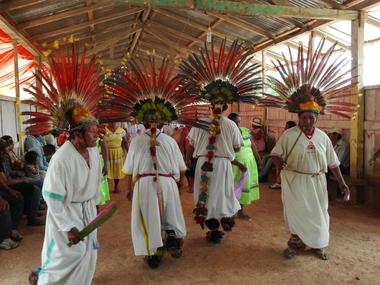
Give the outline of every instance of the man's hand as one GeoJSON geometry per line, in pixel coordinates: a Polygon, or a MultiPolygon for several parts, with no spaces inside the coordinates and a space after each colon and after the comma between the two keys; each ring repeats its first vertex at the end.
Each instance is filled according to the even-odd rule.
{"type": "Polygon", "coordinates": [[[105,161],[105,166],[103,167],[102,174],[103,176],[107,176],[108,174],[108,166],[107,168],[106,163],[105,161]]]}
{"type": "Polygon", "coordinates": [[[339,186],[340,190],[342,194],[343,196],[344,194],[344,198],[342,198],[346,201],[349,201],[350,199],[350,191],[348,185],[346,183],[343,183],[339,184],[339,186]]]}
{"type": "Polygon", "coordinates": [[[9,203],[4,199],[0,196],[0,211],[10,210],[9,209],[9,203]]]}
{"type": "Polygon", "coordinates": [[[75,227],[68,232],[68,234],[69,246],[74,245],[78,243],[84,239],[80,236],[79,230],[75,227]]]}
{"type": "Polygon", "coordinates": [[[245,173],[247,171],[247,167],[242,164],[239,166],[239,168],[242,173],[245,173]]]}

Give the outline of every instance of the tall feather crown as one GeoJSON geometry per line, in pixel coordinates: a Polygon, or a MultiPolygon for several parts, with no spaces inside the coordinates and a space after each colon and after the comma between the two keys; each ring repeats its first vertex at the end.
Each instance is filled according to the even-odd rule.
{"type": "Polygon", "coordinates": [[[206,42],[203,49],[201,49],[200,54],[190,54],[187,60],[181,61],[179,74],[183,79],[184,83],[188,85],[190,94],[197,96],[212,103],[220,103],[224,104],[233,102],[256,103],[259,98],[258,94],[262,89],[262,85],[260,76],[261,68],[259,64],[252,63],[253,53],[253,49],[247,48],[243,42],[236,40],[233,42],[230,48],[226,48],[226,40],[223,40],[217,52],[215,48],[213,40],[209,49],[206,42]]]}
{"type": "Polygon", "coordinates": [[[53,129],[62,130],[72,130],[88,124],[96,123],[95,115],[97,111],[98,103],[103,94],[103,89],[100,85],[102,78],[102,74],[96,67],[94,57],[86,64],[86,53],[85,49],[79,59],[75,46],[70,50],[62,51],[58,51],[49,57],[49,61],[50,71],[43,69],[35,73],[36,80],[44,88],[40,88],[33,86],[24,90],[35,97],[35,100],[24,100],[24,102],[33,105],[37,107],[37,111],[33,111],[23,112],[22,114],[34,117],[23,122],[26,124],[32,124],[26,128],[26,132],[35,135],[47,133],[53,129]],[[45,95],[41,89],[47,92],[45,95]]]}
{"type": "Polygon", "coordinates": [[[304,49],[302,45],[299,45],[296,61],[295,62],[292,53],[289,48],[289,61],[283,54],[283,61],[277,60],[274,65],[280,76],[280,80],[268,75],[268,85],[272,89],[280,96],[278,97],[270,96],[262,101],[263,105],[284,108],[290,112],[297,113],[305,111],[310,111],[321,114],[330,113],[349,118],[357,106],[346,102],[342,102],[342,98],[348,97],[352,96],[352,79],[350,75],[352,70],[345,68],[347,63],[346,59],[339,56],[335,59],[331,58],[337,43],[333,44],[326,52],[322,52],[325,45],[325,39],[322,39],[313,53],[310,41],[306,58],[304,56],[304,49]]]}
{"type": "Polygon", "coordinates": [[[106,115],[106,120],[115,121],[125,121],[130,115],[135,116],[138,122],[144,122],[149,114],[156,113],[160,113],[163,123],[169,123],[175,120],[185,124],[194,124],[198,116],[203,116],[209,110],[206,108],[197,108],[197,105],[202,103],[198,98],[187,96],[188,89],[182,83],[182,78],[175,76],[174,71],[174,66],[170,65],[168,59],[164,58],[159,66],[156,66],[156,58],[150,55],[148,66],[133,60],[128,61],[128,70],[124,70],[120,69],[113,72],[105,81],[107,91],[107,95],[102,102],[101,107],[106,115]]]}

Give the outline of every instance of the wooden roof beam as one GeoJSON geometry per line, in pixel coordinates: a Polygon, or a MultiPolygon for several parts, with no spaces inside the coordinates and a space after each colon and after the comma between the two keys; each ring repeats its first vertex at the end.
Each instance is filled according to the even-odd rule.
{"type": "Polygon", "coordinates": [[[328,20],[324,20],[316,21],[318,20],[313,20],[308,22],[305,26],[307,26],[303,29],[299,28],[298,27],[291,30],[289,30],[276,36],[274,40],[270,39],[263,41],[262,42],[255,45],[255,49],[256,51],[260,51],[269,47],[272,45],[281,43],[286,41],[294,37],[295,37],[312,30],[317,27],[321,26],[321,25],[329,23],[329,21],[328,20]]]}
{"type": "MultiPolygon", "coordinates": [[[[128,49],[129,56],[132,56],[135,49],[138,44],[139,41],[143,30],[141,30],[135,34],[133,38],[132,44],[128,49]]],[[[152,9],[150,5],[149,5],[143,10],[142,15],[141,23],[144,24],[148,21],[150,14],[151,16],[152,10],[152,9]]]]}
{"type": "Polygon", "coordinates": [[[95,54],[102,50],[107,49],[111,46],[114,45],[122,40],[124,40],[130,36],[131,35],[141,30],[141,27],[128,31],[124,34],[120,33],[114,38],[109,40],[106,40],[94,48],[89,50],[89,54],[95,54]]]}
{"type": "MultiPolygon", "coordinates": [[[[276,36],[276,41],[270,40],[266,40],[256,45],[257,51],[260,51],[274,44],[283,42],[288,40],[294,37],[299,36],[307,32],[327,24],[332,21],[326,20],[312,20],[306,23],[306,27],[302,29],[300,28],[295,28],[276,36]]],[[[378,0],[374,0],[358,1],[355,0],[351,1],[349,0],[344,3],[349,8],[354,10],[358,10],[362,9],[365,10],[374,5],[378,4],[378,0]]]]}
{"type": "MultiPolygon", "coordinates": [[[[95,41],[94,32],[95,28],[94,24],[91,24],[89,27],[90,31],[89,32],[91,40],[91,45],[94,46],[95,46],[95,41]]],[[[94,10],[93,8],[87,11],[88,18],[88,22],[92,22],[94,19],[94,15],[93,15],[94,10]]],[[[89,6],[91,4],[91,0],[86,0],[86,6],[89,6]]]]}
{"type": "Polygon", "coordinates": [[[267,38],[274,39],[274,36],[268,32],[244,20],[231,16],[218,15],[216,14],[210,13],[206,13],[208,14],[223,20],[224,21],[238,27],[254,33],[263,36],[267,38]]]}
{"type": "Polygon", "coordinates": [[[115,1],[103,1],[100,3],[96,3],[79,8],[77,8],[70,10],[64,12],[58,13],[44,17],[40,17],[40,18],[27,21],[19,23],[16,27],[18,28],[16,29],[26,29],[34,27],[43,25],[60,20],[69,18],[80,15],[86,13],[87,13],[92,10],[109,7],[110,6],[114,6],[115,1]]]}
{"type": "Polygon", "coordinates": [[[72,25],[56,30],[35,35],[35,36],[32,37],[37,41],[38,41],[53,37],[58,37],[64,34],[80,30],[86,28],[91,27],[89,26],[94,25],[106,22],[123,17],[129,16],[139,12],[143,9],[139,8],[133,8],[128,10],[116,13],[109,15],[83,23],[72,25]]]}
{"type": "Polygon", "coordinates": [[[338,45],[342,47],[347,50],[350,50],[351,48],[350,43],[346,42],[341,39],[338,38],[331,35],[325,31],[320,29],[315,29],[314,32],[321,37],[323,37],[332,42],[338,42],[338,45]]]}
{"type": "MultiPolygon", "coordinates": [[[[211,29],[215,28],[216,26],[220,24],[223,20],[219,18],[217,18],[210,26],[211,29]]],[[[206,30],[202,31],[200,35],[198,35],[197,39],[200,39],[207,35],[207,33],[208,27],[206,30]]],[[[190,42],[187,46],[185,47],[190,48],[193,46],[198,42],[195,41],[190,42]]],[[[202,45],[204,42],[203,40],[203,42],[202,45]]]]}
{"type": "Polygon", "coordinates": [[[367,23],[378,28],[380,28],[380,21],[372,17],[367,17],[366,20],[367,23]]]}
{"type": "Polygon", "coordinates": [[[328,8],[339,9],[345,9],[348,8],[344,5],[338,3],[333,0],[318,0],[318,2],[325,4],[328,8]]]}
{"type": "MultiPolygon", "coordinates": [[[[119,32],[123,32],[128,28],[135,22],[133,21],[129,21],[124,23],[106,28],[107,29],[102,29],[101,32],[94,33],[93,35],[95,38],[95,40],[101,41],[115,37],[116,37],[119,32]],[[107,36],[103,38],[98,38],[103,36],[107,36]]],[[[91,47],[91,39],[92,35],[88,34],[84,37],[77,36],[76,34],[73,34],[73,36],[79,38],[79,40],[75,42],[86,45],[87,45],[91,47]]],[[[61,41],[60,46],[71,45],[71,43],[67,42],[62,42],[61,41]]],[[[140,27],[142,26],[137,26],[140,27]]]]}
{"type": "Polygon", "coordinates": [[[164,48],[164,47],[159,46],[155,46],[150,44],[146,42],[141,42],[141,45],[140,45],[138,50],[141,51],[148,52],[152,53],[153,50],[157,53],[167,56],[173,57],[177,56],[177,53],[174,53],[169,50],[164,48]]]}
{"type": "Polygon", "coordinates": [[[192,42],[194,41],[194,42],[202,44],[204,43],[204,41],[190,35],[177,30],[172,28],[170,28],[157,22],[153,22],[155,23],[151,23],[147,24],[147,26],[152,28],[156,28],[173,36],[177,36],[184,39],[188,40],[192,42]]]}
{"type": "MultiPolygon", "coordinates": [[[[284,17],[285,18],[281,18],[281,21],[283,21],[300,28],[304,28],[305,25],[304,24],[297,21],[292,18],[288,18],[284,17]]],[[[273,0],[267,0],[267,2],[273,5],[277,5],[276,4],[273,0]]]]}
{"type": "Polygon", "coordinates": [[[21,0],[17,1],[13,0],[11,1],[7,1],[0,4],[0,11],[4,11],[8,12],[13,11],[18,9],[27,8],[31,6],[45,2],[45,0],[21,0]]]}
{"type": "MultiPolygon", "coordinates": [[[[209,26],[204,26],[200,24],[193,22],[188,21],[188,19],[184,17],[178,16],[174,14],[169,11],[161,9],[156,9],[155,11],[160,14],[170,18],[179,22],[180,23],[187,25],[191,27],[202,31],[206,31],[208,27],[209,26]]],[[[234,40],[232,39],[227,35],[219,32],[217,31],[213,31],[212,34],[222,39],[226,38],[231,42],[234,40]]]]}
{"type": "Polygon", "coordinates": [[[192,50],[186,47],[180,47],[178,43],[172,41],[161,34],[158,33],[154,31],[149,28],[145,28],[144,31],[160,41],[170,49],[178,54],[182,54],[184,50],[185,51],[188,52],[192,52],[192,50]]]}
{"type": "Polygon", "coordinates": [[[18,31],[16,27],[10,22],[13,21],[6,16],[7,15],[0,14],[0,29],[1,29],[6,33],[14,40],[15,40],[19,43],[36,57],[40,56],[41,58],[45,58],[40,51],[28,38],[18,31]]]}
{"type": "Polygon", "coordinates": [[[238,16],[260,16],[298,18],[332,20],[353,20],[358,18],[358,11],[352,10],[323,9],[319,8],[309,8],[292,6],[278,5],[274,5],[259,3],[245,3],[228,0],[224,0],[222,4],[215,2],[211,2],[211,5],[204,0],[195,1],[165,1],[147,0],[143,2],[139,0],[127,0],[124,2],[128,3],[132,6],[141,6],[146,5],[143,3],[150,3],[154,9],[164,8],[165,9],[179,9],[204,11],[204,12],[224,15],[228,14],[238,16]]]}

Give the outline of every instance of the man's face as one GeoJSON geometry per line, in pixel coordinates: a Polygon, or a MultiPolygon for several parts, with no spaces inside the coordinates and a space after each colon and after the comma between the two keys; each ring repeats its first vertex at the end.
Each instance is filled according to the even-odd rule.
{"type": "Polygon", "coordinates": [[[14,148],[14,142],[12,141],[10,142],[9,143],[9,144],[7,148],[7,152],[8,150],[9,152],[13,150],[14,148]]]}
{"type": "Polygon", "coordinates": [[[131,116],[130,118],[129,116],[128,122],[131,124],[135,124],[136,123],[136,119],[135,118],[131,116]]]}
{"type": "Polygon", "coordinates": [[[317,115],[312,112],[304,112],[299,115],[299,123],[300,127],[304,132],[308,133],[312,132],[314,128],[317,121],[317,115]]]}
{"type": "Polygon", "coordinates": [[[98,136],[98,130],[96,125],[92,125],[88,127],[87,127],[85,132],[83,134],[83,141],[85,145],[86,143],[86,147],[95,147],[98,136]]]}

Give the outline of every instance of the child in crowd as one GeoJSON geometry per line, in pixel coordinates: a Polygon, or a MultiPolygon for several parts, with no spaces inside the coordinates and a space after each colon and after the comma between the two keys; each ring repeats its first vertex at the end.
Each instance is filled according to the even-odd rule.
{"type": "Polygon", "coordinates": [[[37,152],[32,150],[28,151],[25,155],[25,165],[24,169],[26,176],[27,182],[39,187],[42,188],[43,182],[45,175],[45,171],[40,170],[39,165],[39,156],[37,152]]]}

